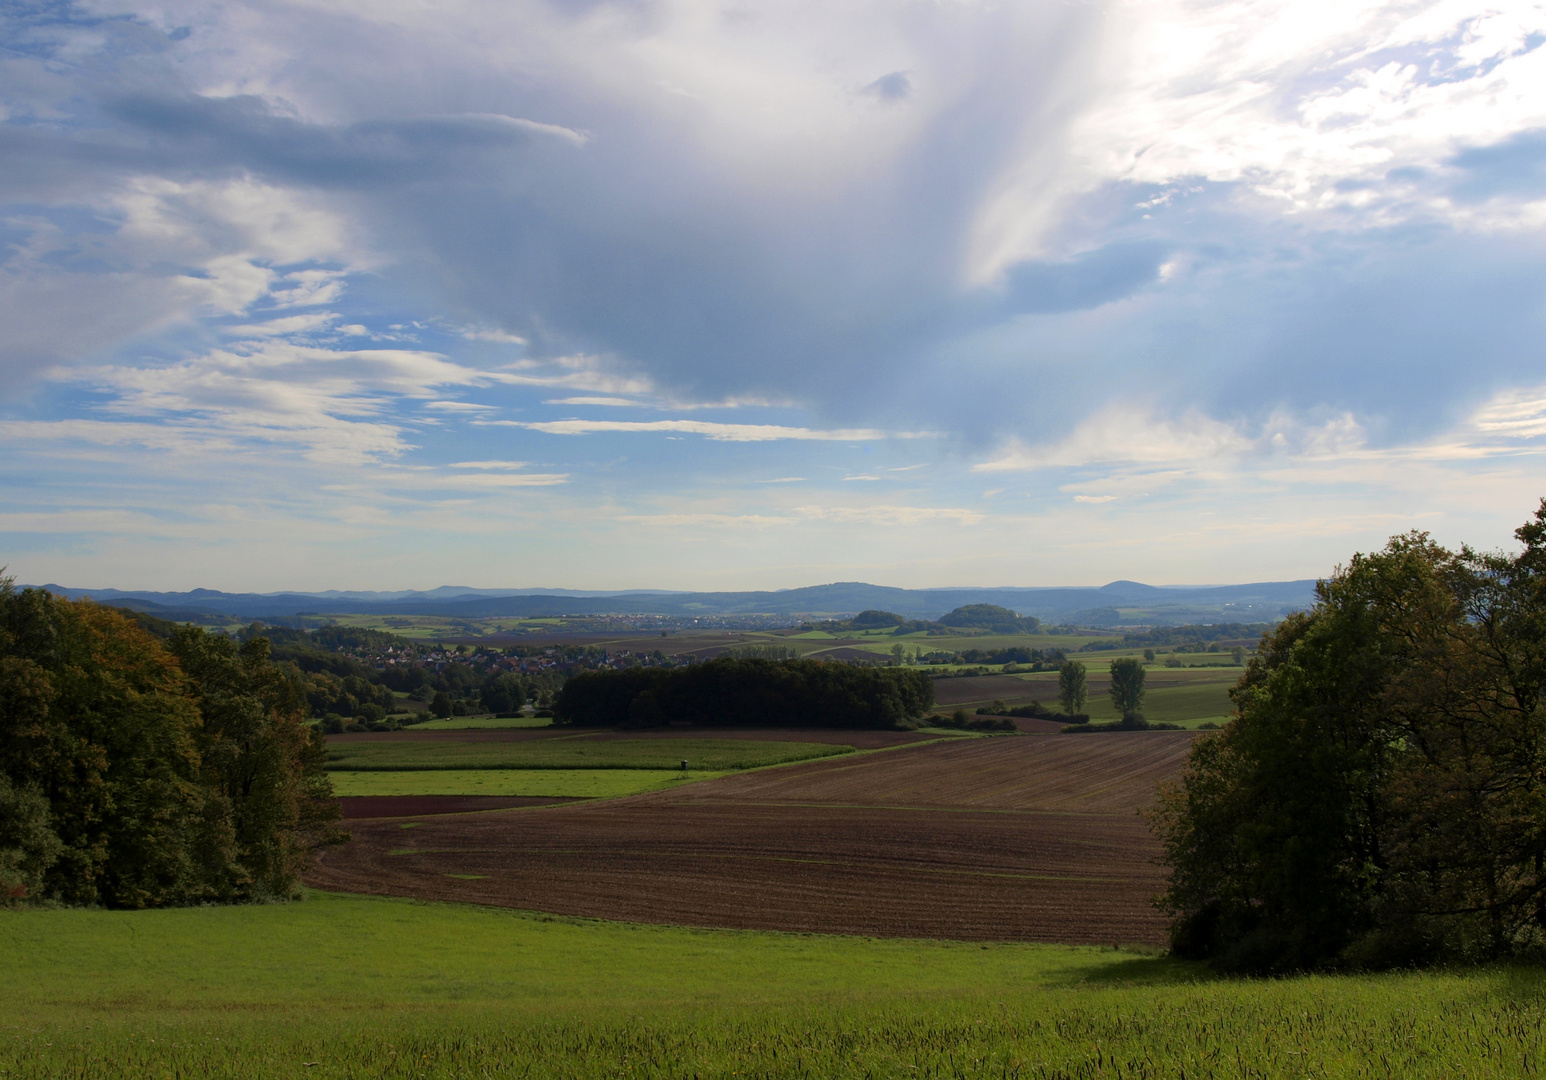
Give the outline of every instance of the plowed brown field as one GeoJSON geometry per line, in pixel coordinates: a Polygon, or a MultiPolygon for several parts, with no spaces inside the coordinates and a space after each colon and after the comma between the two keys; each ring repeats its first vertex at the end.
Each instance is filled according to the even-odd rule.
{"type": "Polygon", "coordinates": [[[828,730],[816,729],[669,727],[627,731],[561,727],[538,728],[433,730],[406,730],[394,732],[358,733],[328,736],[328,744],[446,742],[477,743],[502,742],[530,742],[559,738],[598,741],[687,738],[692,739],[739,739],[770,742],[787,741],[852,746],[858,749],[878,749],[937,739],[940,735],[926,732],[875,730],[828,730]]]}
{"type": "Polygon", "coordinates": [[[1149,902],[1161,883],[1157,844],[1138,811],[1153,800],[1156,783],[1178,772],[1190,743],[1190,732],[1028,736],[955,741],[746,773],[663,792],[589,804],[421,818],[410,832],[398,821],[352,822],[353,842],[325,852],[307,880],[316,887],[527,908],[569,915],[705,926],[976,940],[1159,943],[1165,923],[1149,902]]]}
{"type": "Polygon", "coordinates": [[[454,814],[519,807],[555,805],[575,801],[574,799],[536,796],[430,796],[347,796],[339,799],[343,818],[347,820],[394,817],[411,817],[419,815],[454,814]]]}

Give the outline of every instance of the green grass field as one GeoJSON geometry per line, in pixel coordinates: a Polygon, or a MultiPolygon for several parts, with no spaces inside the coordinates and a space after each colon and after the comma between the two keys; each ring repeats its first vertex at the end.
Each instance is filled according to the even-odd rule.
{"type": "Polygon", "coordinates": [[[482,908],[316,895],[298,904],[135,912],[72,910],[0,912],[0,968],[8,977],[0,1027],[0,1077],[81,1078],[207,1077],[977,1077],[1070,1078],[1163,1077],[1507,1077],[1536,1075],[1546,1043],[1546,977],[1524,969],[1239,981],[1210,979],[1183,963],[1121,951],[1053,946],[961,944],[682,929],[572,920],[482,908]]]}
{"type": "Polygon", "coordinates": [[[602,740],[563,737],[531,742],[375,742],[335,743],[328,749],[329,770],[522,769],[678,769],[685,758],[693,769],[728,772],[854,752],[852,747],[832,744],[730,739],[656,739],[602,740]]]}
{"type": "Polygon", "coordinates": [[[658,769],[543,769],[521,770],[479,769],[472,770],[430,769],[399,771],[330,772],[329,776],[337,796],[404,795],[474,795],[608,798],[666,789],[683,783],[720,777],[724,772],[694,770],[688,773],[658,769]]]}
{"type": "MultiPolygon", "coordinates": [[[[1155,668],[1150,666],[1150,686],[1146,692],[1143,712],[1148,721],[1174,723],[1191,729],[1208,720],[1221,724],[1229,718],[1233,707],[1227,694],[1240,678],[1240,669],[1196,670],[1155,668]],[[1153,681],[1179,681],[1179,685],[1155,686],[1153,681]]],[[[1056,672],[1015,676],[1025,687],[1023,695],[1040,701],[1049,708],[1058,709],[1058,684],[1056,672]]],[[[1103,722],[1121,719],[1107,694],[1091,692],[1086,708],[1093,721],[1103,722]]],[[[962,707],[970,711],[981,705],[988,705],[997,694],[984,690],[982,699],[963,703],[962,707]]],[[[1011,705],[1019,703],[1008,694],[1001,694],[1011,705]]],[[[961,682],[940,684],[959,688],[961,682]]],[[[943,711],[950,711],[958,706],[938,707],[943,711]]],[[[1091,664],[1091,674],[1097,673],[1091,664]]]]}
{"type": "Polygon", "coordinates": [[[532,729],[552,727],[552,719],[548,717],[519,717],[501,718],[490,716],[474,716],[472,717],[457,717],[441,720],[431,720],[411,725],[411,730],[418,731],[475,730],[492,729],[532,729]]]}

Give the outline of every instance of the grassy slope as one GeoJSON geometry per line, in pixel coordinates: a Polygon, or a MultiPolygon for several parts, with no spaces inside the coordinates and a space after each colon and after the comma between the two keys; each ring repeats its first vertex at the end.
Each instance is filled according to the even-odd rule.
{"type": "Polygon", "coordinates": [[[0,1013],[0,1077],[272,1076],[276,1077],[825,1076],[1217,1077],[1251,1075],[1479,1077],[1527,1075],[1543,1050],[1542,974],[1518,970],[1240,982],[1207,980],[1183,964],[1113,951],[1050,946],[992,946],[695,930],[566,920],[479,908],[359,898],[318,897],[302,904],[129,913],[90,911],[0,912],[0,970],[6,971],[6,1009],[0,1013]]]}
{"type": "Polygon", "coordinates": [[[745,769],[854,752],[852,747],[828,744],[730,739],[689,739],[594,740],[582,738],[563,738],[530,742],[361,742],[333,745],[328,751],[329,770],[514,769],[679,769],[682,760],[688,760],[693,768],[720,771],[745,769]]]}
{"type": "Polygon", "coordinates": [[[727,773],[711,771],[694,771],[688,774],[660,769],[548,769],[520,770],[480,769],[474,770],[430,769],[406,771],[331,772],[329,776],[338,796],[394,795],[473,795],[608,798],[666,789],[682,783],[715,778],[727,773]]]}

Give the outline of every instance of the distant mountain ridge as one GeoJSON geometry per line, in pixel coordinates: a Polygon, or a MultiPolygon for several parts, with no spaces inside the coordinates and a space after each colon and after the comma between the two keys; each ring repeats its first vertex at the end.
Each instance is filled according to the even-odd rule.
{"type": "Polygon", "coordinates": [[[1143,612],[1136,622],[1269,621],[1314,604],[1314,579],[1219,586],[1152,586],[1122,579],[1099,587],[977,587],[913,589],[844,582],[773,591],[715,592],[527,590],[485,590],[456,586],[402,592],[230,593],[206,589],[177,592],[71,588],[49,583],[41,588],[68,597],[90,596],[101,602],[174,617],[174,612],[230,616],[242,620],[313,615],[386,615],[476,618],[646,614],[688,617],[740,615],[847,616],[866,609],[881,609],[915,619],[933,619],[966,604],[993,604],[1048,621],[1078,620],[1087,625],[1117,625],[1124,619],[1123,610],[1143,612]]]}

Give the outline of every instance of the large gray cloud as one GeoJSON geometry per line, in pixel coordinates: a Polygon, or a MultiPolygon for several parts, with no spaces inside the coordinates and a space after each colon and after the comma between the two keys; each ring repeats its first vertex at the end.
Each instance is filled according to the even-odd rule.
{"type": "MultiPolygon", "coordinates": [[[[176,28],[187,11],[23,31],[50,78],[5,82],[15,122],[0,125],[0,196],[14,205],[83,203],[146,175],[181,182],[240,177],[323,196],[361,226],[399,297],[527,338],[533,356],[596,353],[676,394],[703,399],[759,394],[797,400],[826,418],[936,424],[978,441],[1077,423],[1079,387],[1231,415],[1260,416],[1277,408],[1350,410],[1388,420],[1390,433],[1409,437],[1451,420],[1457,407],[1531,375],[1530,341],[1538,340],[1542,251],[1532,238],[1506,242],[1447,220],[1395,212],[1436,193],[1475,203],[1540,194],[1540,135],[1524,133],[1440,159],[1441,170],[1342,181],[1342,194],[1376,191],[1393,218],[1383,225],[1353,204],[1289,220],[1245,195],[1242,180],[1178,175],[1169,185],[1116,179],[1055,192],[1076,153],[1068,147],[1101,39],[1096,15],[1051,6],[1021,18],[1002,11],[911,12],[898,20],[916,62],[848,81],[853,107],[876,111],[853,131],[876,144],[862,155],[794,136],[759,136],[757,113],[706,134],[700,114],[666,109],[658,86],[629,95],[571,56],[540,64],[526,50],[506,70],[469,47],[342,11],[248,5],[217,9],[190,32],[176,28]],[[1056,218],[1030,247],[981,280],[969,268],[988,206],[1017,169],[1030,189],[1041,174],[1056,218]],[[241,25],[253,28],[253,54],[290,50],[261,92],[207,92],[218,55],[239,45],[241,25]],[[765,179],[722,144],[739,138],[778,176],[765,179]],[[72,33],[104,42],[85,63],[72,33]],[[787,145],[810,160],[776,160],[767,145],[787,145]]],[[[20,334],[15,363],[53,362],[159,326],[187,304],[172,292],[141,300],[122,282],[58,255],[28,280],[69,269],[71,284],[102,290],[96,310],[141,309],[142,320],[107,317],[80,341],[60,332],[57,312],[20,334]]],[[[515,12],[547,35],[592,34],[599,7],[529,5],[515,12]]],[[[657,31],[665,10],[646,4],[610,10],[631,45],[657,31]]],[[[18,279],[9,306],[24,327],[32,300],[18,279]]],[[[155,277],[131,259],[110,273],[155,277]]]]}

